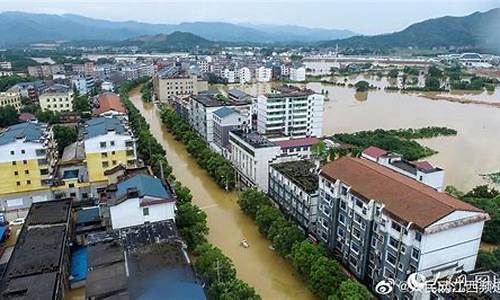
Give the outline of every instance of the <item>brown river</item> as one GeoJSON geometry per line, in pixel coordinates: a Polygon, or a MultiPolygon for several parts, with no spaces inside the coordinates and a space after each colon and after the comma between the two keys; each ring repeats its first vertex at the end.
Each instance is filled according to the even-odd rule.
{"type": "Polygon", "coordinates": [[[130,99],[146,119],[154,136],[161,142],[167,153],[167,158],[176,177],[191,190],[193,197],[193,202],[207,213],[210,232],[208,236],[209,241],[222,250],[233,262],[237,271],[238,277],[253,286],[263,299],[317,299],[314,295],[310,292],[289,263],[269,248],[270,244],[258,231],[253,221],[241,212],[236,202],[237,194],[233,192],[226,192],[213,182],[204,170],[199,167],[194,159],[190,157],[182,143],[177,141],[162,126],[159,114],[151,103],[143,103],[137,88],[131,92],[130,99]],[[247,239],[250,245],[249,249],[240,246],[240,240],[247,239]]]}

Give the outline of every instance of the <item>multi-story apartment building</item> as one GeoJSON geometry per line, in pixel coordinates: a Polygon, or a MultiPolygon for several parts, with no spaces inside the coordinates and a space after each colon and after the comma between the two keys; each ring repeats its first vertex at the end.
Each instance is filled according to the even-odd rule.
{"type": "MultiPolygon", "coordinates": [[[[415,180],[369,160],[349,157],[343,157],[324,166],[320,171],[317,237],[331,249],[353,274],[373,288],[378,283],[385,279],[391,279],[405,282],[410,274],[417,273],[429,279],[435,279],[462,272],[468,272],[474,269],[484,224],[489,218],[487,214],[474,207],[415,180]]],[[[431,295],[422,293],[417,294],[403,293],[396,286],[391,293],[382,297],[396,299],[429,299],[431,295]]]]}
{"type": "Polygon", "coordinates": [[[252,78],[250,69],[246,67],[243,67],[239,69],[239,79],[242,84],[251,82],[252,78]]]}
{"type": "Polygon", "coordinates": [[[53,65],[44,65],[32,66],[28,66],[28,72],[29,76],[33,77],[44,78],[49,78],[53,76],[51,75],[64,73],[64,65],[55,64],[53,65]]]}
{"type": "Polygon", "coordinates": [[[236,80],[236,75],[234,70],[226,69],[224,69],[222,73],[222,77],[226,79],[227,81],[227,83],[234,83],[236,80]]]}
{"type": "Polygon", "coordinates": [[[272,77],[272,69],[261,66],[261,67],[255,69],[255,77],[256,81],[261,82],[267,82],[271,81],[272,77]]]}
{"type": "Polygon", "coordinates": [[[229,103],[225,103],[222,101],[211,95],[201,94],[203,95],[192,95],[189,99],[190,106],[189,107],[189,123],[200,135],[209,144],[213,142],[214,138],[214,112],[221,108],[229,105],[229,103]]]}
{"type": "Polygon", "coordinates": [[[269,140],[255,132],[248,133],[242,130],[236,130],[229,133],[229,139],[231,150],[231,155],[230,159],[237,173],[237,181],[246,186],[255,186],[264,192],[268,192],[269,176],[269,164],[273,162],[281,153],[280,147],[269,141],[269,140]]]}
{"type": "Polygon", "coordinates": [[[296,137],[320,137],[322,134],[322,124],[324,96],[317,94],[310,90],[286,86],[276,89],[269,93],[259,96],[257,100],[257,129],[259,133],[267,135],[272,135],[296,137]]]}
{"type": "Polygon", "coordinates": [[[213,123],[214,121],[213,130],[213,141],[218,148],[222,149],[226,148],[229,144],[229,131],[239,129],[247,125],[247,119],[246,119],[239,113],[235,109],[228,107],[223,107],[213,112],[213,123]]]}
{"type": "Polygon", "coordinates": [[[195,75],[191,75],[185,72],[181,72],[176,69],[172,70],[168,67],[163,70],[153,77],[153,88],[156,99],[162,102],[166,102],[169,96],[182,96],[197,95],[201,91],[208,90],[208,85],[207,81],[201,80],[195,75]]]}
{"type": "Polygon", "coordinates": [[[297,68],[290,68],[289,73],[289,79],[292,81],[302,82],[306,80],[306,71],[305,67],[299,67],[297,68]]]}
{"type": "Polygon", "coordinates": [[[21,95],[19,92],[13,91],[9,91],[5,92],[0,92],[0,107],[9,106],[7,105],[13,106],[17,111],[18,109],[18,112],[21,107],[22,103],[21,102],[21,95]]]}
{"type": "Polygon", "coordinates": [[[61,84],[53,84],[53,85],[43,90],[39,97],[40,108],[44,111],[48,110],[60,112],[68,112],[73,110],[73,90],[69,87],[65,85],[61,84]]]}
{"type": "Polygon", "coordinates": [[[38,102],[38,91],[43,85],[43,81],[39,81],[35,82],[22,82],[15,85],[8,89],[7,92],[11,92],[18,93],[20,94],[21,98],[26,98],[32,101],[33,102],[38,102]]]}
{"type": "Polygon", "coordinates": [[[287,217],[292,218],[306,233],[315,228],[318,200],[319,193],[318,188],[318,177],[315,164],[308,160],[299,160],[297,161],[284,162],[270,165],[269,170],[269,189],[268,193],[273,201],[287,217]]]}
{"type": "Polygon", "coordinates": [[[439,191],[442,191],[444,186],[444,169],[432,166],[428,161],[413,162],[403,159],[401,155],[395,153],[391,153],[376,147],[372,146],[362,151],[361,157],[370,160],[416,180],[434,188],[439,191]]]}
{"type": "Polygon", "coordinates": [[[52,181],[57,154],[56,153],[56,145],[54,140],[52,130],[44,123],[26,122],[10,126],[0,133],[0,167],[0,195],[25,192],[37,191],[48,189],[52,181]]]}
{"type": "Polygon", "coordinates": [[[84,145],[89,181],[93,186],[102,185],[106,185],[108,179],[104,172],[120,164],[131,167],[135,166],[137,157],[134,137],[125,120],[114,117],[99,117],[85,122],[83,134],[84,145]]]}

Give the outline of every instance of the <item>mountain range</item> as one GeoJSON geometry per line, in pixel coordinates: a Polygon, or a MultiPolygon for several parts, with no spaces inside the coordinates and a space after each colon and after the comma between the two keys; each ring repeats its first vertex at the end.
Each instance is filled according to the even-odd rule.
{"type": "Polygon", "coordinates": [[[372,36],[354,36],[347,38],[328,41],[319,44],[320,46],[331,47],[338,45],[341,47],[379,49],[398,48],[406,48],[410,47],[417,48],[450,47],[463,47],[489,51],[500,52],[500,8],[496,8],[485,12],[478,12],[462,17],[455,17],[447,16],[428,20],[413,24],[401,31],[388,34],[384,34],[372,36]]]}
{"type": "Polygon", "coordinates": [[[113,41],[119,41],[146,35],[168,34],[178,31],[191,33],[212,41],[264,43],[287,42],[315,42],[323,40],[345,38],[356,34],[345,30],[308,28],[299,26],[259,25],[250,26],[221,22],[188,22],[177,24],[151,24],[132,21],[120,22],[95,19],[73,14],[56,15],[48,14],[35,14],[20,12],[2,12],[0,16],[0,46],[19,46],[37,42],[61,40],[76,41],[90,40],[113,41]]]}

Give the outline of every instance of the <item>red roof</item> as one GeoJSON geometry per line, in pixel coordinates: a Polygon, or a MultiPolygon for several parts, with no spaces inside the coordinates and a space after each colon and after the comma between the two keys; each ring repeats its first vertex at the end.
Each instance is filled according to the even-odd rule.
{"type": "Polygon", "coordinates": [[[471,205],[457,199],[445,193],[439,192],[430,187],[371,161],[358,158],[344,157],[336,160],[322,167],[321,171],[321,175],[334,181],[338,179],[342,182],[350,186],[353,191],[368,199],[373,199],[378,202],[384,204],[385,208],[390,214],[407,223],[411,222],[419,228],[423,229],[453,212],[457,210],[479,212],[483,212],[471,205]]]}
{"type": "Polygon", "coordinates": [[[425,171],[429,171],[434,169],[434,166],[427,161],[419,161],[421,162],[416,162],[415,165],[416,167],[425,171]]]}
{"type": "Polygon", "coordinates": [[[18,118],[21,121],[25,122],[36,118],[35,117],[34,115],[30,113],[24,112],[25,113],[21,113],[18,118]]]}
{"type": "Polygon", "coordinates": [[[386,154],[388,152],[380,148],[374,146],[370,146],[363,151],[363,154],[374,158],[378,158],[386,154]]]}
{"type": "Polygon", "coordinates": [[[119,96],[113,93],[108,92],[110,93],[104,93],[98,96],[99,108],[97,108],[96,113],[99,115],[106,112],[111,111],[115,111],[121,113],[125,113],[126,111],[123,105],[119,96]]]}
{"type": "Polygon", "coordinates": [[[310,146],[319,143],[320,141],[318,138],[310,137],[306,138],[304,138],[292,139],[280,141],[274,141],[274,145],[275,144],[279,146],[283,149],[288,148],[301,147],[306,146],[310,146]]]}

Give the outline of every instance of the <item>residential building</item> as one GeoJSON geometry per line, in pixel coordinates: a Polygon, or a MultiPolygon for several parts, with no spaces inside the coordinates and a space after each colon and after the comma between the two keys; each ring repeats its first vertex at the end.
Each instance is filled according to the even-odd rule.
{"type": "Polygon", "coordinates": [[[6,92],[0,92],[0,107],[4,107],[9,105],[14,107],[18,112],[22,105],[21,100],[21,94],[18,92],[12,91],[8,91],[6,92]]]}
{"type": "Polygon", "coordinates": [[[8,89],[7,92],[21,93],[20,94],[21,98],[25,98],[29,99],[33,102],[38,102],[38,90],[44,85],[44,81],[37,81],[35,82],[22,82],[15,85],[8,89]]]}
{"type": "Polygon", "coordinates": [[[97,96],[97,107],[94,112],[96,116],[97,115],[103,117],[116,117],[125,119],[129,119],[128,118],[127,112],[119,96],[116,94],[110,92],[106,92],[97,96]]]}
{"type": "Polygon", "coordinates": [[[246,132],[242,130],[229,131],[229,139],[231,150],[231,154],[230,159],[237,173],[237,181],[246,186],[255,186],[260,190],[267,192],[269,181],[269,164],[276,160],[281,153],[280,146],[273,143],[263,136],[255,132],[246,132]]]}
{"type": "Polygon", "coordinates": [[[319,194],[318,185],[318,177],[315,164],[311,161],[307,160],[293,161],[271,164],[269,168],[269,189],[268,193],[273,201],[287,217],[292,219],[301,227],[304,232],[314,232],[319,194]]]}
{"type": "MultiPolygon", "coordinates": [[[[329,247],[353,274],[373,287],[382,280],[406,281],[410,274],[417,273],[430,280],[442,278],[461,272],[468,272],[474,269],[484,224],[490,218],[486,213],[445,193],[441,193],[426,185],[367,159],[344,157],[323,166],[320,172],[317,237],[329,247]]],[[[411,299],[430,299],[428,294],[410,294],[399,290],[396,285],[394,290],[382,298],[411,299]]]]}
{"type": "Polygon", "coordinates": [[[311,150],[312,146],[320,142],[319,138],[311,137],[301,138],[281,140],[272,140],[275,144],[280,146],[282,151],[286,155],[292,156],[296,156],[302,159],[307,159],[311,158],[311,150]]]}
{"type": "Polygon", "coordinates": [[[81,95],[86,95],[89,91],[89,89],[87,85],[87,81],[85,77],[80,75],[76,75],[78,76],[73,76],[71,79],[71,86],[77,90],[81,95]]]}
{"type": "Polygon", "coordinates": [[[226,79],[227,81],[227,83],[234,83],[236,79],[236,75],[234,70],[226,69],[224,69],[222,75],[222,77],[226,79]]]}
{"type": "Polygon", "coordinates": [[[54,84],[49,87],[44,89],[39,96],[39,103],[43,112],[48,110],[60,112],[68,112],[73,110],[73,90],[69,87],[65,85],[61,84],[54,84]]]}
{"type": "Polygon", "coordinates": [[[109,209],[109,214],[112,228],[115,229],[130,227],[143,224],[168,220],[175,220],[175,198],[169,186],[163,184],[161,179],[152,176],[143,174],[139,174],[112,185],[108,186],[106,204],[109,209]]]}
{"type": "Polygon", "coordinates": [[[255,69],[255,78],[257,82],[267,82],[271,81],[272,77],[272,69],[261,66],[261,67],[255,69]]]}
{"type": "Polygon", "coordinates": [[[428,161],[413,162],[403,159],[401,155],[394,153],[390,153],[382,149],[372,146],[362,151],[361,157],[375,162],[413,179],[423,183],[439,191],[442,191],[444,187],[444,170],[433,166],[428,161]]]}
{"type": "Polygon", "coordinates": [[[306,71],[305,67],[299,67],[297,68],[290,68],[289,75],[289,79],[292,81],[302,82],[306,80],[306,71]]]}
{"type": "Polygon", "coordinates": [[[317,94],[310,90],[287,86],[285,86],[264,95],[259,96],[257,100],[257,129],[259,133],[272,136],[307,137],[320,137],[322,133],[323,110],[324,96],[317,94]]]}
{"type": "MultiPolygon", "coordinates": [[[[56,145],[52,131],[45,123],[26,122],[10,126],[0,133],[0,168],[0,195],[14,193],[37,191],[47,189],[50,185],[53,178],[54,169],[57,156],[56,151],[56,145]]],[[[21,198],[16,200],[5,203],[5,210],[13,209],[24,204],[21,198]]]]}
{"type": "Polygon", "coordinates": [[[251,73],[250,69],[246,67],[243,67],[239,69],[239,77],[240,83],[244,84],[245,83],[250,83],[252,79],[251,73]]]}
{"type": "Polygon", "coordinates": [[[213,112],[213,141],[218,148],[222,149],[226,148],[229,144],[229,132],[232,130],[241,129],[246,125],[247,120],[240,114],[234,109],[229,107],[223,107],[218,109],[213,112]]]}
{"type": "Polygon", "coordinates": [[[191,75],[186,72],[181,72],[176,69],[172,70],[170,68],[166,68],[153,77],[153,88],[156,99],[162,102],[166,102],[169,96],[182,96],[197,95],[200,91],[208,90],[208,85],[207,81],[201,80],[195,75],[191,75]]]}
{"type": "Polygon", "coordinates": [[[57,74],[64,73],[64,65],[55,64],[53,65],[44,65],[32,66],[28,66],[28,75],[31,77],[44,78],[48,78],[52,77],[53,74],[57,74]]]}
{"type": "Polygon", "coordinates": [[[99,117],[87,121],[84,126],[83,133],[84,146],[90,183],[94,185],[106,186],[108,183],[105,171],[110,169],[119,164],[124,164],[128,166],[135,166],[137,155],[135,141],[133,134],[125,120],[114,117],[99,117]]]}
{"type": "Polygon", "coordinates": [[[3,273],[0,290],[0,298],[5,300],[26,299],[64,299],[65,293],[69,288],[68,276],[70,268],[70,245],[72,230],[72,203],[70,199],[66,199],[33,204],[30,209],[8,262],[3,273]]]}
{"type": "Polygon", "coordinates": [[[103,81],[101,84],[101,90],[111,92],[115,91],[114,90],[114,84],[112,82],[108,81],[103,81]]]}
{"type": "Polygon", "coordinates": [[[214,120],[214,112],[219,109],[230,104],[226,103],[213,96],[209,95],[193,95],[189,97],[190,105],[189,112],[190,110],[189,121],[190,125],[200,134],[207,143],[212,143],[214,138],[214,120]]]}

